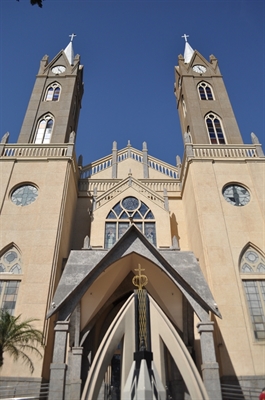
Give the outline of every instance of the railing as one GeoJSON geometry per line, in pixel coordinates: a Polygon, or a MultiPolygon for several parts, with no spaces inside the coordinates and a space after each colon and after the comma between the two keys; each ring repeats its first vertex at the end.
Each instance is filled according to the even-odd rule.
{"type": "Polygon", "coordinates": [[[234,385],[222,384],[221,387],[223,400],[257,400],[261,391],[256,389],[251,388],[238,385],[234,385]]]}
{"type": "Polygon", "coordinates": [[[169,165],[169,164],[162,162],[151,157],[148,157],[148,166],[166,175],[171,178],[177,179],[178,177],[178,169],[169,165]]]}
{"type": "Polygon", "coordinates": [[[25,144],[0,145],[0,158],[20,158],[24,157],[33,158],[46,157],[44,158],[51,157],[65,157],[73,155],[73,144],[51,144],[47,145],[25,144]]]}
{"type": "Polygon", "coordinates": [[[112,165],[112,156],[109,156],[105,158],[104,157],[103,161],[99,160],[97,162],[90,164],[86,167],[84,167],[81,173],[81,179],[89,178],[90,177],[95,174],[104,170],[111,167],[112,165]]]}
{"type": "Polygon", "coordinates": [[[225,146],[219,145],[199,145],[191,144],[185,146],[191,146],[193,150],[193,156],[196,158],[250,158],[254,158],[258,157],[257,150],[255,145],[223,145],[225,146]]]}
{"type": "Polygon", "coordinates": [[[140,179],[140,182],[144,184],[148,189],[153,191],[156,192],[164,192],[164,190],[165,188],[168,193],[180,191],[180,181],[178,180],[167,180],[159,181],[161,180],[144,179],[140,179]]]}
{"type": "MultiPolygon", "coordinates": [[[[94,179],[89,180],[87,179],[79,179],[79,192],[89,192],[93,194],[95,189],[99,193],[108,191],[122,181],[121,179],[104,179],[106,180],[94,179]]],[[[175,180],[158,181],[146,179],[140,179],[139,181],[150,190],[163,193],[165,188],[168,193],[180,191],[180,182],[175,180]]]]}
{"type": "Polygon", "coordinates": [[[30,382],[26,383],[20,382],[15,385],[0,386],[0,399],[8,400],[21,399],[19,400],[40,399],[48,399],[49,391],[49,383],[42,383],[42,384],[30,382]]]}
{"type": "MultiPolygon", "coordinates": [[[[82,179],[88,178],[95,174],[104,170],[112,166],[112,155],[108,156],[88,165],[83,168],[81,175],[82,179]]],[[[175,167],[148,155],[148,166],[153,169],[169,177],[174,179],[178,178],[178,169],[175,167]]],[[[138,162],[143,163],[143,153],[136,149],[129,147],[121,150],[117,152],[117,161],[118,163],[130,158],[138,162]]]]}

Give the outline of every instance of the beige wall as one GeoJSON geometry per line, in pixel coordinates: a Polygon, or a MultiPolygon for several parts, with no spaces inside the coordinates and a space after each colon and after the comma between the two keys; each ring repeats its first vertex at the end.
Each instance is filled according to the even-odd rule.
{"type": "MultiPolygon", "coordinates": [[[[0,238],[0,249],[4,248],[11,243],[15,244],[21,253],[22,265],[22,275],[12,276],[1,273],[0,279],[20,278],[21,282],[16,305],[15,315],[22,314],[22,318],[35,318],[39,320],[35,325],[38,329],[43,330],[48,341],[48,322],[45,322],[46,311],[54,291],[55,285],[60,275],[62,266],[62,259],[67,257],[69,253],[69,244],[73,215],[75,208],[77,192],[76,187],[76,177],[71,164],[68,160],[53,161],[49,160],[37,161],[22,160],[15,163],[7,161],[1,163],[2,173],[3,205],[0,222],[1,233],[0,238]],[[10,199],[10,195],[14,187],[25,183],[32,183],[37,187],[39,192],[38,197],[34,202],[26,206],[15,206],[10,199]],[[9,179],[6,178],[9,171],[9,179]]],[[[9,363],[6,356],[5,368],[0,371],[1,376],[24,376],[27,372],[25,367],[21,368],[19,363],[13,366],[13,362],[9,363]]],[[[40,376],[42,368],[42,361],[36,361],[34,376],[40,376]]]]}
{"type": "Polygon", "coordinates": [[[227,376],[234,369],[237,375],[260,375],[265,373],[265,366],[260,352],[265,350],[262,342],[257,342],[254,337],[239,272],[239,258],[242,250],[250,241],[265,252],[264,239],[265,228],[264,213],[264,201],[261,194],[263,182],[260,177],[265,176],[265,163],[231,161],[218,161],[214,162],[204,160],[204,162],[191,162],[183,192],[183,200],[188,229],[188,237],[190,248],[199,259],[200,264],[224,319],[217,321],[221,332],[218,345],[222,368],[227,376]],[[251,194],[251,201],[246,206],[236,207],[228,203],[222,196],[222,187],[229,182],[242,184],[248,188],[251,194]]]}

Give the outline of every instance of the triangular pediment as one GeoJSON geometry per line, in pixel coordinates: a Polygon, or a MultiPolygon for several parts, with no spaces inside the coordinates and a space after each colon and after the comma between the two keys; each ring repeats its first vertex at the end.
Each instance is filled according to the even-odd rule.
{"type": "Polygon", "coordinates": [[[153,191],[136,179],[131,176],[129,176],[123,180],[119,182],[101,195],[97,198],[96,203],[96,208],[100,208],[110,201],[109,200],[119,196],[127,191],[131,189],[136,192],[136,198],[138,193],[140,193],[150,201],[155,204],[164,209],[164,198],[159,195],[153,191]]]}
{"type": "Polygon", "coordinates": [[[66,73],[72,73],[77,67],[79,63],[79,56],[76,56],[74,60],[74,64],[72,65],[71,66],[63,49],[45,66],[44,71],[44,73],[48,71],[56,65],[64,65],[66,68],[66,73]]]}
{"type": "MultiPolygon", "coordinates": [[[[215,73],[219,73],[218,64],[218,62],[216,58],[212,55],[210,57],[210,61],[207,61],[205,57],[199,52],[195,49],[194,52],[189,62],[190,63],[185,63],[184,58],[180,58],[179,61],[179,65],[182,71],[183,74],[184,70],[192,74],[194,73],[193,69],[192,68],[196,65],[201,65],[206,67],[207,71],[203,74],[200,75],[205,76],[207,76],[207,74],[215,73]]],[[[178,69],[177,72],[179,73],[178,69]]]]}
{"type": "Polygon", "coordinates": [[[133,225],[132,225],[110,250],[89,250],[71,251],[70,255],[53,299],[52,306],[48,313],[48,318],[58,311],[61,311],[61,318],[67,318],[72,312],[93,282],[112,265],[124,257],[134,254],[137,254],[157,266],[178,288],[188,300],[199,318],[203,319],[206,312],[211,311],[220,316],[218,309],[216,309],[215,303],[207,283],[204,278],[198,262],[192,252],[183,252],[175,250],[159,250],[151,244],[145,236],[133,225]]]}
{"type": "Polygon", "coordinates": [[[212,71],[215,71],[217,66],[217,63],[215,63],[215,66],[210,62],[206,60],[206,58],[200,54],[197,50],[195,50],[189,64],[188,65],[188,71],[192,69],[193,66],[198,65],[202,65],[206,67],[208,69],[212,71]]]}

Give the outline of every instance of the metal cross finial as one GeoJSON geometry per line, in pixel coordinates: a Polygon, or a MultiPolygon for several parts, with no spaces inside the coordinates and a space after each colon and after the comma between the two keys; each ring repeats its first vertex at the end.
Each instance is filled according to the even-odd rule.
{"type": "Polygon", "coordinates": [[[72,34],[68,36],[71,38],[71,43],[73,41],[74,37],[78,36],[77,35],[73,33],[72,34]]]}
{"type": "Polygon", "coordinates": [[[185,34],[181,37],[185,39],[185,42],[187,42],[187,37],[188,39],[189,35],[185,34]]]}

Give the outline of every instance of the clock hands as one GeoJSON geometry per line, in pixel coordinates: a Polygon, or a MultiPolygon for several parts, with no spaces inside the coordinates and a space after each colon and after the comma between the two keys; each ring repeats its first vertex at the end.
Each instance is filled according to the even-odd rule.
{"type": "Polygon", "coordinates": [[[244,188],[236,185],[232,185],[227,187],[223,194],[227,201],[231,203],[236,206],[243,206],[247,204],[250,200],[250,195],[247,189],[244,188]]]}

